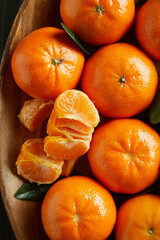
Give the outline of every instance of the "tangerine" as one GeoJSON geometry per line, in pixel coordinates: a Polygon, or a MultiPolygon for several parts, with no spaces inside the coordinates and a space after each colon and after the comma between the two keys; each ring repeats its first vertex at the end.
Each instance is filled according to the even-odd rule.
{"type": "Polygon", "coordinates": [[[156,195],[146,194],[147,195],[143,195],[136,197],[135,197],[125,202],[124,203],[120,208],[118,212],[117,220],[115,230],[116,240],[122,240],[126,239],[133,240],[145,240],[149,239],[158,240],[160,239],[160,196],[156,195]]]}
{"type": "Polygon", "coordinates": [[[157,60],[160,60],[160,30],[159,32],[160,24],[160,17],[159,13],[160,5],[160,1],[158,0],[148,0],[140,9],[136,17],[136,36],[139,43],[144,50],[153,58],[157,60]]]}
{"type": "Polygon", "coordinates": [[[105,124],[101,126],[94,132],[90,148],[88,152],[88,158],[90,163],[91,169],[96,178],[108,188],[112,191],[119,193],[133,194],[141,191],[148,187],[155,182],[159,175],[160,157],[160,138],[159,134],[148,125],[141,121],[136,119],[115,119],[117,120],[112,120],[105,124]]]}
{"type": "Polygon", "coordinates": [[[83,53],[79,48],[68,35],[65,31],[52,27],[45,27],[32,32],[20,42],[13,53],[11,63],[14,79],[18,86],[25,92],[29,95],[35,98],[50,100],[48,99],[54,99],[61,93],[68,89],[71,89],[76,87],[80,79],[84,64],[85,59],[83,53]]]}
{"type": "Polygon", "coordinates": [[[103,115],[114,118],[121,118],[130,117],[139,113],[143,111],[148,107],[149,107],[155,96],[158,85],[158,77],[156,69],[153,63],[148,56],[135,46],[125,43],[118,43],[102,47],[91,56],[86,63],[82,77],[82,89],[89,97],[94,103],[97,108],[103,115]]]}
{"type": "Polygon", "coordinates": [[[61,0],[60,7],[60,11],[63,22],[81,39],[86,42],[95,45],[100,45],[109,44],[117,41],[122,38],[124,34],[128,31],[132,24],[134,19],[135,13],[135,5],[134,0],[116,0],[112,1],[108,0],[103,0],[99,1],[93,0],[77,0],[79,1],[71,0],[61,0]]]}
{"type": "Polygon", "coordinates": [[[103,240],[107,238],[111,233],[115,223],[116,219],[116,207],[113,199],[109,191],[93,179],[86,177],[78,176],[74,176],[63,179],[55,183],[49,190],[46,195],[42,204],[41,213],[43,226],[46,233],[50,239],[59,240],[103,240]]]}

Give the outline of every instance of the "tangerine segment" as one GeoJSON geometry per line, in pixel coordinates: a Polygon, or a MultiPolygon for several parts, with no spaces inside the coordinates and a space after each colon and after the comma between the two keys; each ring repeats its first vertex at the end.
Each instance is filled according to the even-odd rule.
{"type": "Polygon", "coordinates": [[[67,176],[68,177],[72,172],[75,166],[75,165],[79,159],[80,158],[76,158],[74,159],[66,160],[65,159],[64,164],[62,168],[62,176],[67,176]]]}
{"type": "Polygon", "coordinates": [[[116,207],[113,199],[109,191],[97,182],[90,178],[79,176],[74,176],[63,179],[54,184],[49,190],[46,195],[42,204],[41,214],[42,218],[42,222],[46,233],[50,239],[59,240],[102,240],[107,239],[111,232],[114,226],[116,219],[116,207]]]}
{"type": "Polygon", "coordinates": [[[80,133],[81,134],[87,135],[88,134],[92,134],[94,130],[94,128],[90,125],[85,124],[77,120],[64,118],[57,117],[55,120],[55,124],[57,128],[60,128],[67,127],[80,133]]]}
{"type": "Polygon", "coordinates": [[[36,131],[39,127],[43,121],[44,119],[48,117],[52,110],[54,105],[54,101],[50,100],[51,101],[37,99],[33,99],[31,100],[25,101],[25,102],[22,108],[18,117],[20,121],[26,128],[32,132],[36,131]]]}
{"type": "Polygon", "coordinates": [[[87,152],[90,146],[90,142],[78,139],[72,139],[64,138],[60,136],[46,136],[44,140],[44,151],[48,154],[46,155],[50,156],[55,159],[66,160],[68,160],[76,158],[81,156],[87,152]]]}
{"type": "Polygon", "coordinates": [[[94,128],[88,125],[82,123],[78,121],[73,119],[69,119],[63,118],[62,119],[57,117],[57,115],[53,110],[52,113],[49,119],[47,126],[47,133],[52,136],[65,136],[71,139],[74,138],[78,139],[91,140],[92,134],[94,130],[94,128]]]}
{"type": "Polygon", "coordinates": [[[50,157],[47,157],[46,153],[44,151],[44,143],[43,139],[28,139],[22,146],[21,151],[18,156],[16,163],[17,167],[17,171],[19,175],[23,176],[23,177],[31,182],[36,182],[40,184],[42,183],[45,184],[54,182],[61,175],[64,162],[64,161],[55,160],[50,157]]]}
{"type": "Polygon", "coordinates": [[[122,204],[118,212],[118,215],[115,230],[116,240],[122,240],[126,239],[133,240],[144,240],[148,239],[159,240],[160,238],[160,195],[146,194],[131,199],[122,204]]]}
{"type": "Polygon", "coordinates": [[[150,186],[157,179],[159,175],[160,153],[160,138],[157,132],[154,131],[151,127],[139,120],[133,119],[122,119],[120,120],[113,120],[103,125],[95,131],[92,138],[91,145],[88,155],[89,160],[93,173],[98,180],[103,183],[106,187],[112,191],[120,193],[126,193],[131,194],[139,192],[150,186]]]}
{"type": "Polygon", "coordinates": [[[72,119],[80,122],[86,125],[91,125],[89,126],[95,127],[97,126],[100,120],[98,112],[96,108],[93,103],[86,94],[81,91],[73,89],[74,90],[68,90],[64,92],[57,97],[55,101],[54,108],[54,112],[57,114],[58,118],[63,118],[72,119]]]}
{"type": "Polygon", "coordinates": [[[31,33],[20,42],[16,48],[13,54],[11,63],[14,79],[18,86],[25,92],[29,95],[35,98],[44,99],[54,99],[61,93],[68,89],[71,89],[76,87],[80,79],[82,72],[84,64],[85,59],[83,53],[79,48],[72,40],[65,31],[57,28],[51,27],[45,27],[34,31],[31,33]]]}
{"type": "Polygon", "coordinates": [[[52,128],[51,136],[59,136],[70,139],[72,140],[73,139],[77,140],[76,139],[87,141],[91,141],[92,137],[92,134],[87,135],[83,135],[76,131],[66,127],[61,128],[57,128],[56,127],[52,128]]]}

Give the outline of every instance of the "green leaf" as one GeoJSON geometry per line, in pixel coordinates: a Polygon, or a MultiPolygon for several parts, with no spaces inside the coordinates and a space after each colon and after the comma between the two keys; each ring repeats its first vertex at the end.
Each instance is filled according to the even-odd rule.
{"type": "MultiPolygon", "coordinates": [[[[14,197],[20,200],[31,201],[43,201],[44,198],[46,194],[50,187],[56,183],[58,181],[66,177],[60,176],[56,181],[50,184],[42,184],[32,183],[28,181],[23,184],[16,192],[14,195],[14,197]]],[[[80,172],[76,171],[74,171],[71,175],[75,176],[76,175],[83,175],[80,172]]]]}
{"type": "Polygon", "coordinates": [[[151,106],[150,111],[150,122],[154,124],[160,123],[160,87],[155,98],[151,106]]]}
{"type": "Polygon", "coordinates": [[[49,189],[52,185],[53,184],[42,184],[38,185],[37,183],[33,183],[27,182],[23,184],[17,191],[14,195],[14,197],[21,200],[32,201],[43,201],[43,200],[45,196],[45,195],[49,189]]]}
{"type": "Polygon", "coordinates": [[[84,47],[77,37],[65,24],[61,22],[61,24],[63,28],[68,34],[76,43],[87,55],[91,55],[92,54],[88,52],[84,47]]]}
{"type": "Polygon", "coordinates": [[[138,6],[139,5],[140,6],[144,4],[147,0],[135,0],[135,5],[138,6]]]}

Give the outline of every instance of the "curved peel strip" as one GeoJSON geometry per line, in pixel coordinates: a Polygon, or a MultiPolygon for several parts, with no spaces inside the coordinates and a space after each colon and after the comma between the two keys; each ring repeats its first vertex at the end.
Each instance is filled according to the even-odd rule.
{"type": "Polygon", "coordinates": [[[66,160],[65,159],[64,164],[62,168],[62,176],[66,177],[70,175],[72,172],[76,164],[79,159],[80,158],[76,158],[74,159],[66,160]]]}

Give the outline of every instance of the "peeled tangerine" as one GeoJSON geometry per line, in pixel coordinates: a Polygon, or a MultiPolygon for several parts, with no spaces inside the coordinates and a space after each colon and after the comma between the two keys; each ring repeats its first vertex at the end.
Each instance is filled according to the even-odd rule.
{"type": "Polygon", "coordinates": [[[22,146],[20,154],[18,156],[16,164],[17,166],[17,170],[18,174],[23,176],[23,177],[31,182],[36,182],[40,184],[44,184],[51,183],[58,179],[62,172],[62,168],[64,163],[64,161],[56,160],[50,157],[47,157],[46,153],[44,151],[44,143],[43,139],[37,139],[30,139],[25,142],[22,146]]]}
{"type": "Polygon", "coordinates": [[[47,155],[52,157],[55,159],[67,160],[76,159],[87,152],[90,146],[90,142],[92,138],[92,134],[94,130],[94,127],[96,127],[100,121],[98,112],[93,103],[86,94],[81,91],[75,90],[68,90],[58,96],[58,97],[55,101],[54,107],[49,119],[47,129],[48,136],[44,139],[44,150],[46,151],[47,155]]]}
{"type": "MultiPolygon", "coordinates": [[[[17,167],[18,174],[22,175],[25,178],[32,182],[33,181],[39,183],[51,183],[58,179],[61,174],[64,176],[69,176],[73,169],[80,156],[85,154],[88,150],[90,146],[90,142],[92,138],[92,134],[99,121],[99,115],[97,110],[87,95],[80,91],[76,90],[68,90],[60,95],[56,100],[51,114],[48,122],[47,131],[49,135],[44,138],[46,139],[31,139],[25,142],[22,147],[16,163],[17,167]]],[[[29,121],[27,121],[27,116],[24,117],[24,122],[27,122],[28,128],[33,130],[34,126],[34,118],[35,117],[29,116],[29,121]]],[[[25,109],[29,104],[32,110],[34,109],[34,104],[30,101],[22,111],[26,111],[25,109]]],[[[36,112],[32,111],[33,116],[36,116],[36,112]]],[[[35,100],[37,104],[38,100],[35,100]]]]}

